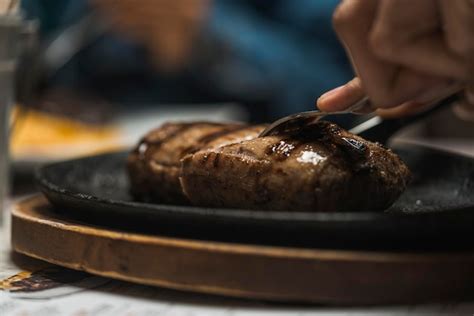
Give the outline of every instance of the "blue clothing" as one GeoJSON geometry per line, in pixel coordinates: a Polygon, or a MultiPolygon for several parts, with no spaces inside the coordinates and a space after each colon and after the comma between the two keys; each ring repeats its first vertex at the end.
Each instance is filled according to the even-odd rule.
{"type": "MultiPolygon", "coordinates": [[[[313,109],[316,96],[347,81],[353,76],[348,60],[332,29],[331,22],[332,12],[339,1],[333,0],[318,1],[312,0],[277,0],[273,1],[257,0],[214,0],[212,11],[193,54],[197,56],[189,66],[179,73],[171,75],[157,73],[149,63],[143,46],[109,33],[80,54],[62,69],[55,80],[56,84],[64,84],[89,89],[115,100],[126,102],[187,102],[240,101],[250,106],[266,104],[271,106],[271,118],[298,111],[313,109]]],[[[22,5],[28,16],[40,18],[43,32],[46,36],[72,23],[90,9],[83,0],[24,0],[22,5]]]]}

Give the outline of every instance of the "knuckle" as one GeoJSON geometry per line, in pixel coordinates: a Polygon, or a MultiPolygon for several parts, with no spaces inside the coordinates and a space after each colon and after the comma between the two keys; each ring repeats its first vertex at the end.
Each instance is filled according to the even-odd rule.
{"type": "Polygon", "coordinates": [[[395,52],[396,47],[394,38],[389,32],[381,31],[373,31],[369,36],[369,46],[372,51],[378,56],[383,58],[387,58],[392,57],[395,52]]]}
{"type": "Polygon", "coordinates": [[[409,39],[407,34],[403,32],[400,32],[400,29],[395,21],[387,20],[382,23],[377,23],[372,30],[369,35],[368,41],[369,47],[377,56],[391,60],[393,59],[397,59],[397,54],[401,48],[406,47],[408,44],[409,39]]]}

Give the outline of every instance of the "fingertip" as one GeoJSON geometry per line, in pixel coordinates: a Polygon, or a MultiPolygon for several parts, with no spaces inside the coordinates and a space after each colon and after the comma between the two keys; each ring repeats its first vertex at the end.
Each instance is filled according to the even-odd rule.
{"type": "Polygon", "coordinates": [[[318,108],[322,111],[329,112],[336,111],[337,109],[338,104],[338,100],[340,97],[341,90],[345,89],[345,85],[338,87],[328,91],[323,94],[317,99],[316,104],[318,108]]]}
{"type": "Polygon", "coordinates": [[[364,92],[361,87],[359,78],[355,78],[344,85],[343,85],[327,92],[322,95],[317,99],[316,104],[321,111],[330,112],[342,111],[346,109],[358,101],[364,96],[364,92]]]}

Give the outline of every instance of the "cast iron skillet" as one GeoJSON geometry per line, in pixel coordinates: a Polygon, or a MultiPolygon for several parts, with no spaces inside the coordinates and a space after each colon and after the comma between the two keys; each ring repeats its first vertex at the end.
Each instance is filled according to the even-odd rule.
{"type": "Polygon", "coordinates": [[[193,207],[192,206],[162,205],[134,202],[129,195],[129,185],[125,168],[126,152],[114,153],[55,163],[45,166],[37,171],[37,181],[41,190],[58,211],[88,222],[128,230],[192,238],[286,246],[344,249],[380,249],[396,251],[467,250],[474,248],[471,238],[474,233],[474,159],[449,153],[412,145],[408,145],[396,150],[414,173],[414,180],[407,190],[391,208],[381,213],[360,212],[346,213],[315,213],[258,211],[193,207]]]}

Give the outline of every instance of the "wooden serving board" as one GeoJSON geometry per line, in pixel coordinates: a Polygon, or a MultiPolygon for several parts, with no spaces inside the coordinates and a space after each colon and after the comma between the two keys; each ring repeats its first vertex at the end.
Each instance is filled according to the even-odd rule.
{"type": "Polygon", "coordinates": [[[474,253],[395,253],[331,250],[306,249],[234,244],[211,241],[187,240],[113,230],[75,221],[55,212],[43,196],[36,196],[18,204],[12,213],[12,244],[15,251],[62,266],[99,275],[138,283],[182,290],[256,299],[341,304],[371,304],[420,302],[472,298],[474,291],[474,253]]]}

